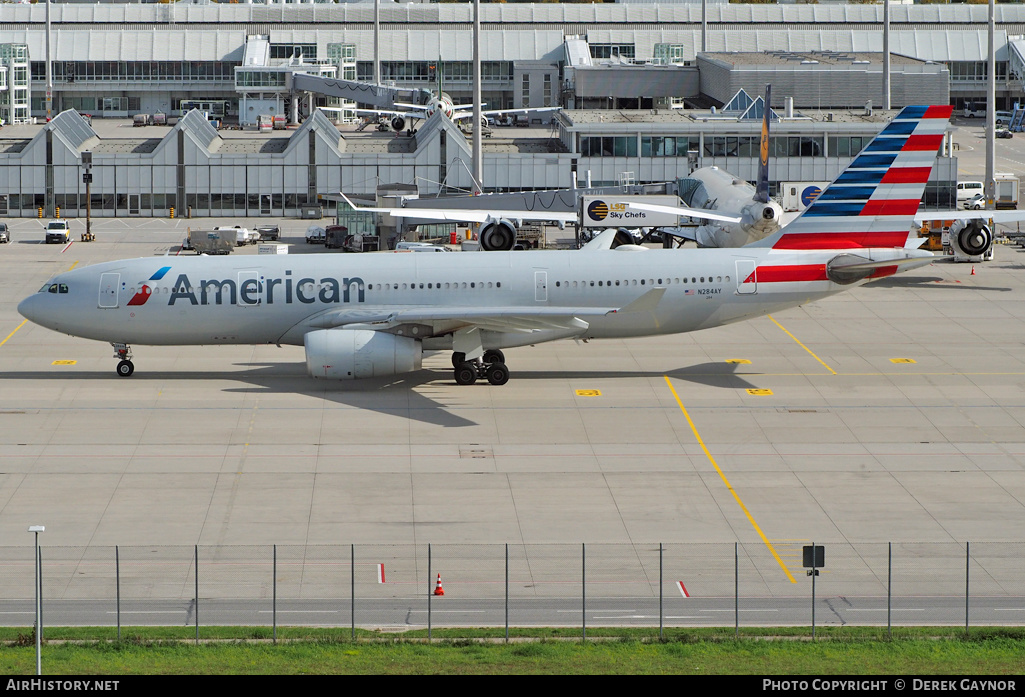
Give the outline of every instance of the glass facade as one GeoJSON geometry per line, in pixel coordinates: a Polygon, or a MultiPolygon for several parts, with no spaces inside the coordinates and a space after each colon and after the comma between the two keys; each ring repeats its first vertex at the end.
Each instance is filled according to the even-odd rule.
{"type": "MultiPolygon", "coordinates": [[[[429,81],[429,66],[437,63],[431,61],[381,61],[383,80],[398,82],[421,82],[425,83],[429,81]]],[[[483,81],[510,81],[514,78],[512,61],[482,61],[481,68],[483,81]]],[[[472,82],[472,62],[467,61],[451,62],[441,62],[443,81],[447,82],[466,83],[472,82]]],[[[357,80],[372,80],[373,62],[361,61],[356,64],[357,80]]]]}
{"type": "MultiPolygon", "coordinates": [[[[142,82],[163,81],[185,82],[224,81],[234,81],[234,68],[242,63],[226,61],[54,61],[52,65],[54,82],[138,81],[142,82]]],[[[31,66],[32,80],[45,83],[45,61],[32,61],[31,66]]]]}

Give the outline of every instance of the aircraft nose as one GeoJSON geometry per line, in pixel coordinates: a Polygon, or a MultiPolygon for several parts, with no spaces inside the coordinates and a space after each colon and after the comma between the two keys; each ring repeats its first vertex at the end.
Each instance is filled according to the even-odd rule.
{"type": "Polygon", "coordinates": [[[25,298],[18,304],[17,309],[20,314],[27,319],[37,324],[43,325],[42,319],[42,303],[38,293],[25,298]]]}

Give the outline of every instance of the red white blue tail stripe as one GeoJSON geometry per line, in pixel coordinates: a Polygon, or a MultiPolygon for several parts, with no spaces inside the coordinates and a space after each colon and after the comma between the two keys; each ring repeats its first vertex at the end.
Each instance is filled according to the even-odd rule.
{"type": "Polygon", "coordinates": [[[940,149],[952,110],[952,106],[907,106],[870,142],[841,175],[820,194],[801,215],[766,242],[767,246],[783,250],[882,248],[904,247],[926,185],[940,149]]]}

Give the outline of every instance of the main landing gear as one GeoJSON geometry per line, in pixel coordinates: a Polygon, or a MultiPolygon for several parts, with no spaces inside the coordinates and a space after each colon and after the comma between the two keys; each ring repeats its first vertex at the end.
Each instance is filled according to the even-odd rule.
{"type": "Polygon", "coordinates": [[[130,360],[132,355],[130,347],[126,344],[120,343],[111,343],[115,351],[114,358],[120,359],[116,369],[116,372],[119,377],[128,377],[132,375],[134,371],[134,363],[130,360]]]}
{"type": "Polygon", "coordinates": [[[505,360],[504,354],[499,350],[489,350],[484,352],[482,358],[466,361],[464,353],[456,352],[452,353],[452,361],[454,369],[454,375],[456,383],[462,385],[472,385],[479,379],[486,379],[491,385],[503,385],[508,382],[510,376],[505,360]]]}

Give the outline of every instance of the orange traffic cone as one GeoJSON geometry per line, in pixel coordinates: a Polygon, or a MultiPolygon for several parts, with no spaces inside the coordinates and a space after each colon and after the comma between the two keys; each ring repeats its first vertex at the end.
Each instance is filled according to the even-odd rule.
{"type": "Polygon", "coordinates": [[[442,585],[442,580],[439,571],[437,578],[437,582],[436,587],[433,593],[436,596],[442,596],[445,594],[442,585]]]}
{"type": "Polygon", "coordinates": [[[971,269],[971,271],[970,275],[974,276],[975,275],[975,271],[974,264],[971,269]]]}

